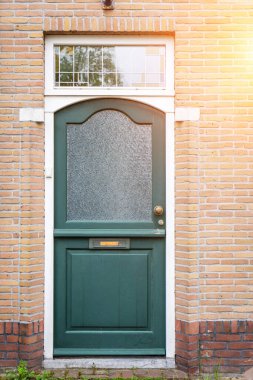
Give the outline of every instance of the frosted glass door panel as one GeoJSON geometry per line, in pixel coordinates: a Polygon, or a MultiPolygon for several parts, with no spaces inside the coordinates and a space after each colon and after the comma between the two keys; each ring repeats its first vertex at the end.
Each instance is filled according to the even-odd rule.
{"type": "Polygon", "coordinates": [[[151,125],[136,124],[124,114],[118,111],[110,110],[104,110],[95,114],[82,124],[68,124],[67,129],[67,221],[74,221],[132,221],[152,221],[152,129],[151,125]]]}

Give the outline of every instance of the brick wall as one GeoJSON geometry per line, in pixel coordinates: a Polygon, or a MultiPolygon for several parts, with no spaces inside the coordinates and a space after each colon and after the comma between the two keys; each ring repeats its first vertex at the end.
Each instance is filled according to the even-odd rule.
{"type": "Polygon", "coordinates": [[[44,182],[43,178],[44,168],[44,126],[33,123],[19,123],[19,108],[26,107],[43,107],[44,103],[43,96],[43,41],[42,18],[36,18],[39,12],[42,17],[42,11],[36,2],[2,2],[0,6],[1,12],[1,32],[0,36],[1,52],[1,120],[0,152],[1,178],[0,192],[1,197],[0,266],[0,320],[7,321],[29,322],[35,319],[39,320],[43,319],[43,298],[44,214],[44,182]]]}
{"type": "Polygon", "coordinates": [[[43,355],[43,331],[44,331],[42,322],[25,323],[11,322],[0,322],[0,370],[4,367],[13,367],[17,365],[20,360],[24,360],[28,362],[30,367],[36,368],[40,368],[43,355]]]}
{"type": "Polygon", "coordinates": [[[220,373],[241,373],[253,366],[252,352],[253,344],[253,321],[237,320],[231,321],[213,321],[191,322],[177,321],[176,326],[176,359],[178,367],[190,373],[195,373],[199,371],[213,373],[216,367],[220,373]]]}
{"type": "Polygon", "coordinates": [[[253,218],[252,202],[253,136],[252,128],[253,114],[253,53],[253,5],[251,1],[208,0],[204,1],[138,0],[129,1],[115,0],[115,11],[102,11],[99,0],[76,0],[72,2],[62,0],[34,1],[17,0],[1,3],[1,96],[1,134],[0,139],[1,193],[0,318],[3,322],[31,323],[43,320],[44,200],[44,125],[36,123],[19,123],[18,113],[20,107],[43,107],[44,82],[43,33],[67,34],[106,33],[173,33],[175,40],[175,96],[176,106],[195,106],[201,108],[201,121],[193,123],[175,123],[176,185],[176,306],[177,319],[183,323],[208,320],[247,321],[252,320],[253,302],[252,292],[253,282],[252,272],[253,268],[252,240],[253,218]]]}

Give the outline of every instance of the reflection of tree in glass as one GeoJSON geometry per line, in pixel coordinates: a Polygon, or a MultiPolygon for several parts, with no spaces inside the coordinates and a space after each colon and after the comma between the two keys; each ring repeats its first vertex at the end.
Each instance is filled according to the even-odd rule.
{"type": "Polygon", "coordinates": [[[89,47],[89,71],[92,72],[102,72],[102,47],[89,47]]]}
{"type": "Polygon", "coordinates": [[[63,72],[73,72],[73,47],[71,46],[62,46],[60,49],[60,71],[63,72]]]}
{"type": "Polygon", "coordinates": [[[121,77],[121,74],[117,73],[116,60],[115,47],[89,46],[60,46],[60,81],[65,85],[95,86],[99,87],[104,86],[123,86],[123,81],[121,77]],[[73,70],[74,72],[74,79],[73,76],[73,70]]]}
{"type": "Polygon", "coordinates": [[[75,65],[75,71],[76,73],[81,72],[88,72],[88,47],[86,46],[76,46],[74,51],[75,65]]]}
{"type": "Polygon", "coordinates": [[[117,73],[116,60],[115,47],[104,47],[103,50],[103,60],[104,80],[104,85],[107,86],[122,86],[123,84],[119,73],[117,73]]]}
{"type": "Polygon", "coordinates": [[[89,79],[89,85],[92,86],[102,86],[102,47],[89,47],[89,74],[90,72],[89,79]]]}
{"type": "Polygon", "coordinates": [[[117,73],[117,86],[123,86],[123,80],[120,73],[117,73]]]}
{"type": "Polygon", "coordinates": [[[64,86],[72,86],[73,78],[73,47],[71,46],[61,46],[60,49],[60,73],[61,71],[60,77],[60,81],[63,85],[64,86]]]}
{"type": "Polygon", "coordinates": [[[116,71],[116,63],[115,52],[115,48],[113,47],[104,47],[103,50],[103,66],[104,72],[111,72],[111,73],[116,71]]]}
{"type": "Polygon", "coordinates": [[[86,46],[75,46],[74,49],[74,69],[75,73],[74,78],[74,85],[77,86],[88,86],[88,47],[86,46]]]}

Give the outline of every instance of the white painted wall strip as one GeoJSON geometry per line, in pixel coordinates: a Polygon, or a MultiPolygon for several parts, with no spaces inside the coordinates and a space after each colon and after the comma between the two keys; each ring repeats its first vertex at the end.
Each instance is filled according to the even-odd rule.
{"type": "Polygon", "coordinates": [[[42,108],[21,108],[19,111],[19,121],[22,122],[30,121],[33,122],[44,122],[44,109],[42,108]]]}
{"type": "Polygon", "coordinates": [[[200,108],[196,107],[177,107],[175,110],[175,121],[181,122],[186,121],[199,121],[200,117],[200,108]]]}

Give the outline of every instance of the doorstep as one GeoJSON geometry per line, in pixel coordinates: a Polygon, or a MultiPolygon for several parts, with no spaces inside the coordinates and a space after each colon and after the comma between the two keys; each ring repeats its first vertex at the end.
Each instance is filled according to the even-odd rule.
{"type": "Polygon", "coordinates": [[[56,369],[79,368],[90,369],[94,368],[101,369],[131,369],[135,368],[142,369],[175,369],[175,362],[174,358],[114,358],[116,357],[108,358],[101,358],[96,357],[92,358],[64,358],[46,359],[42,362],[45,369],[56,369]]]}
{"type": "Polygon", "coordinates": [[[90,359],[84,358],[80,359],[60,359],[44,360],[44,367],[48,370],[52,370],[57,377],[64,378],[68,377],[74,379],[86,378],[91,379],[115,379],[119,378],[128,379],[139,378],[137,379],[146,378],[160,378],[168,380],[184,380],[188,379],[187,375],[183,372],[175,369],[175,363],[173,359],[157,358],[150,359],[142,358],[134,359],[124,358],[88,358],[90,359]]]}

